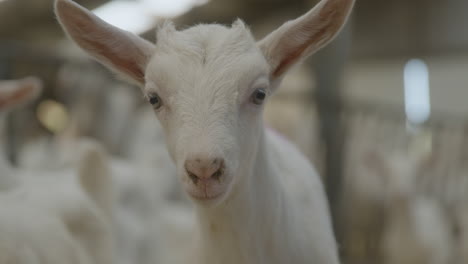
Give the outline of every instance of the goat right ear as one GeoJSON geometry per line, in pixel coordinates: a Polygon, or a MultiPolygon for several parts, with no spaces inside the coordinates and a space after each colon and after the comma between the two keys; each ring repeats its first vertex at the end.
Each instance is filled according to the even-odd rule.
{"type": "Polygon", "coordinates": [[[100,62],[112,70],[121,74],[140,85],[143,85],[145,81],[144,75],[147,64],[154,50],[154,44],[153,44],[134,34],[120,29],[109,24],[99,18],[91,12],[70,0],[56,0],[55,5],[55,12],[62,27],[73,41],[85,51],[100,62]]]}
{"type": "Polygon", "coordinates": [[[297,19],[287,22],[261,40],[258,44],[271,67],[271,77],[275,79],[281,78],[291,67],[314,53],[329,43],[340,31],[346,22],[352,10],[355,0],[322,0],[310,11],[297,19]]]}

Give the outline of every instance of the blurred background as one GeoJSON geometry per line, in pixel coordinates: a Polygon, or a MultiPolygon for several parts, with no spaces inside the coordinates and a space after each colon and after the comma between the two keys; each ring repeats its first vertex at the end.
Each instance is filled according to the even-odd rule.
{"type": "MultiPolygon", "coordinates": [[[[358,0],[350,22],[337,39],[287,76],[281,89],[267,105],[265,115],[268,124],[293,141],[309,157],[323,177],[330,202],[343,263],[468,263],[468,60],[468,0],[358,0]]],[[[51,0],[0,0],[0,79],[5,80],[34,75],[43,80],[45,89],[40,99],[28,107],[9,113],[2,128],[2,150],[14,165],[32,167],[44,164],[44,159],[54,157],[53,148],[59,142],[84,136],[96,138],[114,155],[123,159],[135,157],[140,147],[162,136],[158,125],[138,90],[120,81],[98,64],[92,61],[65,37],[53,14],[51,0]],[[38,157],[35,153],[50,153],[38,157]]],[[[231,23],[238,16],[250,25],[255,37],[260,38],[286,21],[306,12],[319,1],[311,0],[76,0],[106,21],[154,41],[154,27],[169,17],[181,27],[203,22],[231,23]]]]}

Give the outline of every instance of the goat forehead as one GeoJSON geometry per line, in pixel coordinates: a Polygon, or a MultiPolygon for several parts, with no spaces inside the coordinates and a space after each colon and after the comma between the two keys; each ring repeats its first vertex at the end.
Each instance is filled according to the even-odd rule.
{"type": "Polygon", "coordinates": [[[176,31],[172,26],[165,26],[159,30],[157,38],[157,49],[163,53],[176,52],[186,56],[190,59],[197,59],[202,61],[211,57],[226,56],[235,56],[243,53],[255,46],[255,42],[249,30],[244,26],[242,22],[238,22],[236,26],[230,27],[215,24],[195,26],[182,31],[176,31]]]}
{"type": "Polygon", "coordinates": [[[174,31],[170,33],[159,34],[155,53],[148,66],[146,74],[147,81],[171,94],[178,93],[201,95],[206,96],[210,94],[220,97],[232,97],[239,93],[235,87],[247,87],[250,80],[263,73],[267,74],[268,66],[265,59],[257,47],[253,38],[248,30],[240,26],[229,28],[218,25],[202,25],[182,31],[174,31]]]}

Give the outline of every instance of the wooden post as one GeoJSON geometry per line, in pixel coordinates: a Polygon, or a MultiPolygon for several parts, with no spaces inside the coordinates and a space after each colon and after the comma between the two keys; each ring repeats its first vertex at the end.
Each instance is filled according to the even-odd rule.
{"type": "Polygon", "coordinates": [[[324,143],[325,150],[324,179],[327,193],[330,204],[334,227],[338,239],[340,240],[340,230],[338,221],[339,217],[341,192],[343,174],[344,152],[344,140],[345,134],[344,127],[340,119],[343,108],[341,97],[342,78],[348,53],[348,48],[350,45],[351,33],[349,23],[334,42],[324,49],[315,55],[313,62],[317,81],[317,87],[316,96],[317,108],[320,120],[320,136],[324,143]]]}

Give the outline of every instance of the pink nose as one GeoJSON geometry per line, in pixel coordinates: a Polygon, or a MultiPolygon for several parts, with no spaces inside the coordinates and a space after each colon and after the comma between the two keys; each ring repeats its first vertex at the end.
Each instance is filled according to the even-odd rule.
{"type": "Polygon", "coordinates": [[[188,175],[195,185],[200,181],[220,180],[224,173],[224,160],[220,158],[210,159],[195,158],[193,159],[188,159],[185,163],[185,168],[188,175]]]}

